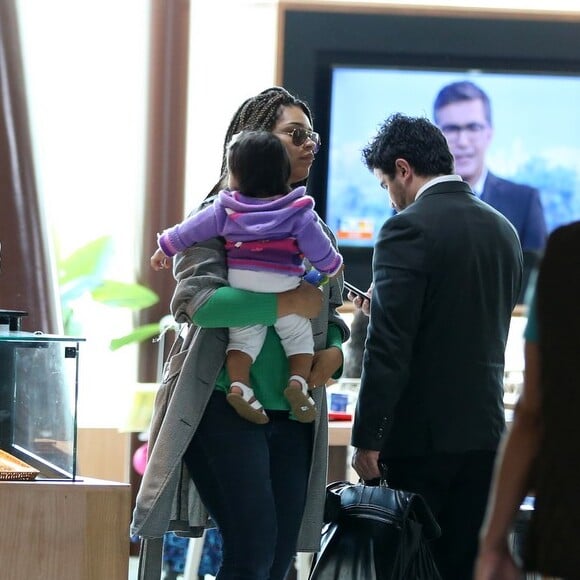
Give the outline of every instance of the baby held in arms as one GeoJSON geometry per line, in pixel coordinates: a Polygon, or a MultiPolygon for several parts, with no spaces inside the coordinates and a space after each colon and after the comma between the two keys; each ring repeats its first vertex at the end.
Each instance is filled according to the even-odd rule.
{"type": "MultiPolygon", "coordinates": [[[[278,137],[266,131],[245,131],[233,137],[228,148],[228,188],[219,192],[211,204],[158,236],[158,248],[151,258],[151,265],[156,271],[170,267],[167,259],[197,243],[220,236],[225,239],[229,282],[232,287],[258,292],[278,293],[294,289],[300,284],[306,271],[304,258],[325,277],[332,277],[342,270],[343,260],[322,228],[314,209],[314,201],[302,186],[292,189],[289,185],[291,166],[286,149],[278,137]]],[[[274,326],[289,362],[289,377],[284,393],[294,416],[299,422],[312,422],[316,415],[315,404],[309,393],[307,380],[311,370],[314,348],[311,325],[309,319],[293,314],[278,318],[274,326]]],[[[270,421],[263,407],[257,399],[250,383],[250,369],[264,343],[267,328],[264,324],[230,328],[226,362],[230,383],[227,400],[239,415],[252,422],[262,424],[270,421]]]]}

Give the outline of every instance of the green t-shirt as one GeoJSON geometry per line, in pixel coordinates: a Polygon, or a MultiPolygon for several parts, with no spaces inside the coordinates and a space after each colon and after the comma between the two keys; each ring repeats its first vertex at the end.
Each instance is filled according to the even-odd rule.
{"type": "MultiPolygon", "coordinates": [[[[207,302],[194,315],[193,322],[199,326],[216,328],[260,324],[268,326],[264,344],[250,371],[250,379],[257,398],[266,409],[275,410],[289,410],[289,405],[283,395],[289,376],[288,362],[278,335],[273,327],[277,317],[277,294],[252,292],[226,287],[217,290],[207,302]]],[[[342,348],[342,337],[340,329],[336,324],[329,324],[326,347],[342,348]]],[[[223,367],[217,379],[216,388],[226,393],[229,389],[230,382],[226,368],[223,367]]],[[[340,376],[342,368],[335,373],[335,379],[340,376]]]]}
{"type": "Polygon", "coordinates": [[[537,316],[536,297],[535,292],[529,304],[528,311],[528,318],[526,326],[524,333],[524,336],[527,341],[537,343],[539,340],[539,336],[537,320],[537,316]]]}

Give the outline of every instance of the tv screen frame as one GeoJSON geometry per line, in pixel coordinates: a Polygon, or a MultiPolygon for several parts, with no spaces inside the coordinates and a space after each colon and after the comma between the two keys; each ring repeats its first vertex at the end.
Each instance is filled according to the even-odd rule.
{"type": "MultiPolygon", "coordinates": [[[[580,74],[580,13],[549,13],[471,9],[460,9],[371,6],[319,5],[302,6],[282,3],[279,8],[280,27],[277,82],[309,103],[313,111],[315,128],[321,135],[323,144],[309,178],[309,191],[316,200],[317,210],[323,219],[327,216],[327,185],[330,154],[324,144],[329,140],[332,69],[338,65],[355,67],[459,71],[476,70],[495,72],[534,74],[580,74]]],[[[352,247],[343,244],[340,248],[345,258],[347,278],[358,287],[367,288],[371,280],[372,247],[352,247]]],[[[377,125],[393,111],[385,110],[383,118],[377,118],[377,125]]],[[[528,256],[528,274],[535,260],[528,256]]],[[[381,194],[377,183],[377,196],[381,194]]]]}

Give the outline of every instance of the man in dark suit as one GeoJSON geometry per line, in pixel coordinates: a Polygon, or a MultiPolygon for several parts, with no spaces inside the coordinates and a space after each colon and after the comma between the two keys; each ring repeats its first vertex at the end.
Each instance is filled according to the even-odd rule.
{"type": "Polygon", "coordinates": [[[496,450],[505,425],[503,402],[504,353],[512,311],[517,300],[522,276],[522,250],[515,230],[505,217],[478,198],[458,175],[452,175],[453,160],[443,133],[426,119],[396,115],[388,118],[373,141],[362,151],[367,167],[373,171],[399,213],[386,221],[378,235],[373,258],[373,286],[360,390],[352,433],[353,466],[364,481],[380,477],[379,461],[387,464],[389,484],[394,487],[422,493],[442,526],[442,536],[433,544],[435,559],[445,580],[467,580],[471,575],[477,548],[477,534],[483,518],[496,450]]]}
{"type": "Polygon", "coordinates": [[[538,190],[534,188],[497,177],[487,169],[485,158],[493,137],[493,129],[491,105],[488,95],[479,87],[470,81],[461,81],[449,84],[443,87],[436,96],[433,106],[434,120],[446,137],[455,162],[455,172],[468,182],[476,195],[502,213],[516,228],[524,251],[540,253],[546,245],[547,231],[543,209],[538,190]]]}

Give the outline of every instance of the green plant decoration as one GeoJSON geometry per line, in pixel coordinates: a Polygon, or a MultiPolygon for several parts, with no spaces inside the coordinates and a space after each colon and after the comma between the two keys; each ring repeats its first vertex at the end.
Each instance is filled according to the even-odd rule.
{"type": "MultiPolygon", "coordinates": [[[[87,293],[97,302],[112,307],[128,308],[135,311],[152,306],[159,301],[158,295],[147,287],[137,283],[127,283],[105,279],[108,264],[113,253],[114,244],[111,236],[103,236],[84,245],[65,259],[58,261],[58,276],[61,298],[64,332],[72,336],[80,334],[80,326],[74,312],[74,302],[87,293]]],[[[110,343],[111,350],[115,350],[125,345],[149,339],[157,335],[163,330],[158,322],[136,327],[129,335],[112,339],[110,343]]]]}

